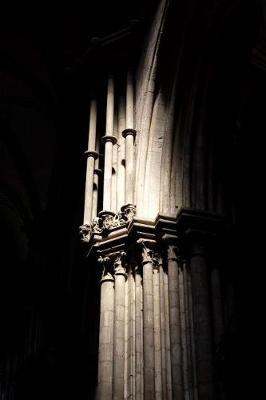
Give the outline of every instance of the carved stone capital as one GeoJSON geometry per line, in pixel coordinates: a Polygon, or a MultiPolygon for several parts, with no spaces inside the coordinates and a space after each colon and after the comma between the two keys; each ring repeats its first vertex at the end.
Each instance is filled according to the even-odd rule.
{"type": "Polygon", "coordinates": [[[92,229],[91,225],[86,224],[79,226],[79,232],[82,242],[84,242],[86,243],[90,241],[92,234],[92,229]]]}
{"type": "Polygon", "coordinates": [[[115,213],[114,213],[110,211],[106,211],[104,210],[99,213],[99,218],[100,218],[102,223],[102,227],[103,231],[111,229],[113,225],[113,221],[114,219],[115,213]]]}
{"type": "Polygon", "coordinates": [[[114,281],[114,276],[113,278],[114,272],[113,265],[111,261],[110,257],[106,257],[99,256],[98,261],[102,269],[101,283],[108,281],[114,281]]]}
{"type": "Polygon", "coordinates": [[[155,251],[153,255],[153,263],[154,271],[160,272],[159,271],[160,267],[162,264],[162,257],[160,253],[155,251]]]}
{"type": "Polygon", "coordinates": [[[143,276],[142,275],[143,270],[142,265],[136,264],[134,267],[134,273],[138,275],[139,275],[143,276]]]}
{"type": "Polygon", "coordinates": [[[181,257],[180,244],[177,235],[169,234],[165,234],[162,238],[166,246],[166,256],[168,261],[172,261],[181,262],[181,257]]]}
{"type": "Polygon", "coordinates": [[[113,261],[115,275],[124,275],[126,278],[127,276],[125,264],[125,260],[126,254],[124,251],[120,251],[120,252],[115,253],[114,258],[115,256],[114,263],[113,261]]]}
{"type": "Polygon", "coordinates": [[[178,249],[177,245],[176,245],[169,243],[167,246],[167,257],[168,261],[179,261],[179,256],[178,249]]]}
{"type": "Polygon", "coordinates": [[[154,259],[154,250],[156,243],[155,241],[146,240],[142,239],[139,239],[138,238],[137,243],[140,247],[141,251],[140,256],[141,254],[142,265],[144,265],[148,263],[152,263],[153,265],[154,259]]]}
{"type": "Polygon", "coordinates": [[[128,222],[132,221],[132,220],[136,214],[136,206],[133,204],[127,204],[121,207],[121,211],[123,218],[126,221],[124,222],[128,222]]]}
{"type": "Polygon", "coordinates": [[[122,214],[121,212],[116,214],[110,211],[106,211],[104,210],[99,213],[99,219],[101,220],[101,224],[102,232],[106,233],[110,230],[117,227],[122,226],[126,224],[126,220],[124,219],[122,214]]]}

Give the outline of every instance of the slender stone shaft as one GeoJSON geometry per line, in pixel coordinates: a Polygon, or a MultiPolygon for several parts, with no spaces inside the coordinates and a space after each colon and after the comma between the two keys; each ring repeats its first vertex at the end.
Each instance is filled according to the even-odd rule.
{"type": "Polygon", "coordinates": [[[105,142],[105,150],[104,171],[104,180],[103,201],[103,210],[107,210],[107,211],[111,210],[112,188],[112,156],[113,142],[110,137],[105,136],[104,138],[105,142]]]}
{"type": "Polygon", "coordinates": [[[134,202],[134,149],[134,139],[135,131],[131,130],[125,130],[123,134],[125,138],[125,142],[126,148],[125,147],[126,159],[126,183],[125,187],[126,193],[126,203],[131,204],[135,203],[134,202]]]}
{"type": "Polygon", "coordinates": [[[212,339],[211,330],[210,307],[210,301],[208,285],[208,271],[206,261],[204,238],[191,237],[190,261],[192,284],[193,308],[194,330],[195,334],[196,354],[197,376],[198,389],[199,399],[210,400],[214,398],[213,387],[213,380],[212,339]]]}
{"type": "Polygon", "coordinates": [[[155,400],[155,379],[154,362],[155,364],[154,355],[154,334],[153,311],[153,263],[152,259],[151,252],[144,243],[142,251],[143,279],[143,315],[144,347],[144,400],[155,400]]]}
{"type": "Polygon", "coordinates": [[[187,273],[187,289],[188,311],[189,309],[188,317],[188,321],[190,336],[191,359],[192,369],[192,388],[193,396],[194,394],[193,400],[198,400],[199,395],[198,394],[197,372],[196,357],[196,351],[195,334],[194,325],[193,310],[192,287],[191,270],[189,265],[188,264],[186,269],[187,273]]]}
{"type": "Polygon", "coordinates": [[[107,96],[106,115],[106,135],[113,135],[114,117],[114,81],[113,76],[110,75],[108,78],[107,92],[107,96]]]}
{"type": "Polygon", "coordinates": [[[86,151],[85,153],[87,156],[87,165],[86,176],[85,193],[84,212],[84,216],[83,223],[89,225],[91,222],[92,217],[93,201],[93,191],[94,169],[94,164],[95,160],[98,156],[98,154],[94,151],[86,151]]]}
{"type": "Polygon", "coordinates": [[[109,77],[108,81],[107,96],[106,121],[106,135],[102,137],[102,140],[105,145],[104,173],[103,203],[103,210],[107,211],[111,211],[112,193],[112,173],[113,151],[113,145],[118,141],[113,135],[114,119],[114,85],[113,78],[109,77]]]}
{"type": "Polygon", "coordinates": [[[134,204],[134,184],[135,178],[134,180],[135,175],[134,166],[134,137],[136,132],[133,128],[134,124],[133,117],[133,86],[131,73],[128,73],[127,78],[127,83],[126,106],[126,128],[122,133],[125,138],[126,171],[126,204],[134,204]]]}
{"type": "MultiPolygon", "coordinates": [[[[162,397],[163,399],[167,399],[167,378],[166,357],[166,326],[165,305],[164,280],[164,272],[162,263],[162,259],[160,260],[159,269],[159,275],[160,297],[160,312],[161,334],[161,352],[162,374],[162,397]]],[[[168,292],[167,295],[168,297],[168,292]]]]}
{"type": "MultiPolygon", "coordinates": [[[[92,218],[94,218],[97,216],[98,210],[98,196],[99,180],[99,176],[101,172],[101,171],[99,168],[99,159],[98,157],[95,161],[94,168],[93,188],[93,197],[92,214],[92,218]]],[[[97,141],[96,144],[96,151],[99,155],[99,141],[97,141]]]]}
{"type": "Polygon", "coordinates": [[[164,280],[164,289],[165,311],[165,347],[166,369],[166,384],[167,394],[166,398],[170,400],[172,400],[172,382],[171,361],[171,353],[170,332],[170,328],[169,307],[169,299],[168,278],[168,274],[166,273],[165,272],[163,276],[164,280]]]}
{"type": "Polygon", "coordinates": [[[98,389],[97,400],[112,400],[113,372],[113,357],[114,315],[114,280],[112,275],[108,272],[101,280],[101,295],[100,318],[99,352],[98,375],[98,389]]]}
{"type": "Polygon", "coordinates": [[[129,305],[130,301],[130,289],[129,278],[131,271],[129,271],[128,279],[126,280],[125,285],[125,341],[124,350],[125,354],[124,371],[125,380],[124,385],[124,399],[128,399],[130,393],[129,386],[130,377],[129,358],[129,347],[130,329],[129,325],[130,319],[130,309],[129,305]]]}
{"type": "Polygon", "coordinates": [[[153,289],[154,311],[154,341],[155,363],[155,400],[163,400],[162,391],[162,365],[161,352],[162,348],[161,341],[161,325],[160,316],[161,318],[160,311],[160,282],[159,269],[159,265],[155,265],[153,272],[153,289]]]}
{"type": "Polygon", "coordinates": [[[183,380],[184,396],[185,400],[189,400],[190,395],[189,392],[189,383],[188,350],[187,352],[188,346],[187,342],[188,338],[186,323],[186,310],[184,282],[184,267],[182,262],[179,268],[179,289],[180,311],[181,334],[182,353],[183,375],[183,380]]]}
{"type": "Polygon", "coordinates": [[[125,102],[122,96],[119,98],[118,115],[118,164],[117,169],[118,167],[117,186],[117,209],[120,209],[125,203],[125,139],[122,135],[122,133],[125,129],[125,102]]]}
{"type": "Polygon", "coordinates": [[[118,211],[117,210],[117,166],[118,152],[118,148],[117,144],[114,144],[113,147],[113,157],[112,176],[112,191],[111,206],[111,210],[114,212],[118,211]]]}
{"type": "Polygon", "coordinates": [[[197,400],[194,394],[194,386],[196,387],[193,380],[195,371],[195,362],[193,362],[193,357],[192,352],[194,352],[194,340],[192,340],[191,325],[192,313],[192,309],[190,309],[190,300],[191,292],[190,294],[191,289],[189,281],[190,277],[189,269],[186,261],[183,261],[183,275],[184,299],[185,321],[186,340],[187,348],[187,359],[188,377],[188,381],[189,399],[197,400]]]}
{"type": "Polygon", "coordinates": [[[168,251],[168,275],[169,301],[170,323],[171,358],[172,382],[173,399],[183,399],[182,361],[181,336],[180,321],[179,287],[178,267],[177,254],[177,247],[173,244],[169,243],[167,251],[168,251]]]}
{"type": "Polygon", "coordinates": [[[115,307],[114,330],[114,360],[113,383],[113,399],[118,400],[123,399],[124,395],[124,363],[125,327],[125,285],[126,273],[125,269],[122,265],[121,257],[124,255],[119,255],[115,263],[115,307]]]}
{"type": "Polygon", "coordinates": [[[90,104],[90,113],[89,128],[89,132],[88,149],[91,150],[95,151],[96,147],[96,134],[97,114],[97,104],[95,100],[93,99],[90,104]]]}
{"type": "Polygon", "coordinates": [[[134,95],[133,80],[131,71],[128,71],[127,76],[127,81],[126,100],[126,128],[131,129],[135,128],[134,127],[134,116],[133,118],[134,112],[134,95]]]}
{"type": "Polygon", "coordinates": [[[135,337],[136,339],[135,332],[135,283],[134,276],[135,275],[131,274],[130,279],[131,286],[130,311],[130,366],[131,370],[130,379],[130,392],[133,400],[134,398],[135,400],[135,388],[136,390],[135,383],[135,337]]]}
{"type": "Polygon", "coordinates": [[[135,270],[135,286],[136,316],[136,369],[135,367],[136,378],[135,382],[136,386],[136,400],[143,400],[143,329],[142,296],[143,296],[142,289],[142,281],[141,272],[139,266],[135,270]]]}
{"type": "Polygon", "coordinates": [[[85,187],[85,193],[84,216],[84,224],[90,224],[91,222],[93,210],[93,191],[94,169],[95,161],[98,157],[98,155],[95,151],[96,139],[96,128],[97,112],[97,108],[96,101],[92,99],[90,107],[89,134],[88,143],[88,149],[85,153],[87,156],[86,182],[85,187]]]}

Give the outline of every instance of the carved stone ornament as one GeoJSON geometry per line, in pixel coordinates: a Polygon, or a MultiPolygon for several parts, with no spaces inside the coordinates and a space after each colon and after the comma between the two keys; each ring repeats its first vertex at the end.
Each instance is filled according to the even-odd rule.
{"type": "Polygon", "coordinates": [[[114,272],[112,263],[110,257],[104,257],[100,256],[98,259],[99,264],[101,265],[102,271],[101,282],[107,280],[111,280],[115,279],[113,277],[114,272]]]}
{"type": "Polygon", "coordinates": [[[103,229],[102,224],[102,219],[98,217],[95,217],[92,222],[92,232],[95,233],[101,234],[103,229]]]}
{"type": "Polygon", "coordinates": [[[102,219],[102,226],[104,230],[109,230],[111,229],[113,225],[114,215],[108,214],[106,214],[102,219]]]}
{"type": "Polygon", "coordinates": [[[123,215],[124,220],[127,222],[129,222],[135,217],[136,213],[136,206],[132,204],[127,204],[121,208],[121,211],[123,215]]]}
{"type": "Polygon", "coordinates": [[[124,264],[125,256],[126,258],[126,253],[123,251],[119,251],[121,252],[117,253],[114,263],[114,270],[116,275],[126,275],[126,269],[124,264]]]}
{"type": "Polygon", "coordinates": [[[152,247],[153,243],[151,244],[148,240],[148,242],[142,239],[138,239],[137,243],[141,246],[141,252],[142,264],[145,264],[150,262],[153,263],[154,252],[153,251],[152,247]]]}
{"type": "Polygon", "coordinates": [[[79,226],[79,231],[81,238],[82,241],[85,242],[89,242],[92,235],[92,229],[91,225],[86,224],[79,226]]]}
{"type": "Polygon", "coordinates": [[[154,270],[160,271],[159,270],[161,264],[162,266],[162,257],[160,253],[156,252],[155,253],[154,251],[152,260],[153,262],[154,270]]]}
{"type": "Polygon", "coordinates": [[[116,227],[125,225],[127,221],[124,218],[124,216],[122,212],[121,211],[116,214],[115,215],[113,221],[113,226],[112,226],[113,228],[116,227]]]}
{"type": "Polygon", "coordinates": [[[115,228],[125,226],[132,220],[136,213],[136,206],[131,204],[126,204],[128,205],[123,206],[118,213],[114,213],[110,211],[102,211],[99,216],[94,218],[90,224],[85,224],[79,227],[80,236],[83,242],[89,242],[94,234],[102,235],[106,235],[111,230],[115,228]]]}
{"type": "Polygon", "coordinates": [[[173,244],[169,244],[167,248],[167,256],[168,260],[171,260],[178,261],[178,248],[177,246],[173,244]]]}

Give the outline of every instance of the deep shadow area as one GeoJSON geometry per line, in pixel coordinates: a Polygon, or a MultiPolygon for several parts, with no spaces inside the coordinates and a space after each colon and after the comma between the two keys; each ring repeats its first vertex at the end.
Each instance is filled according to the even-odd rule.
{"type": "MultiPolygon", "coordinates": [[[[94,399],[97,376],[97,362],[99,311],[99,296],[98,273],[88,262],[78,234],[78,226],[82,223],[85,174],[85,159],[83,154],[87,146],[88,115],[89,99],[95,88],[102,93],[98,108],[105,109],[106,73],[111,67],[119,77],[125,63],[136,63],[141,51],[140,43],[148,30],[156,2],[148,0],[131,2],[99,2],[82,9],[75,7],[58,14],[49,10],[36,12],[35,17],[14,18],[11,24],[2,25],[0,41],[0,241],[1,250],[0,271],[0,398],[5,400],[80,399],[94,399]],[[130,34],[103,47],[91,42],[92,37],[104,37],[129,27],[130,34]]],[[[218,362],[219,373],[223,378],[229,399],[237,398],[249,389],[242,384],[245,378],[253,391],[258,372],[253,380],[250,366],[255,366],[263,342],[259,334],[261,329],[262,279],[264,242],[257,226],[264,227],[263,194],[264,178],[264,138],[266,130],[265,105],[266,81],[266,36],[264,17],[259,3],[254,2],[247,7],[242,6],[243,14],[237,19],[239,5],[236,1],[229,26],[222,6],[216,26],[222,25],[219,51],[214,52],[215,80],[211,82],[212,88],[206,133],[217,138],[216,154],[222,161],[222,173],[228,184],[228,199],[235,204],[234,226],[228,241],[230,259],[224,273],[225,284],[232,286],[235,298],[235,313],[221,347],[218,362]],[[230,131],[233,142],[221,140],[230,131]],[[234,163],[234,170],[228,169],[234,163]]],[[[193,59],[192,52],[197,50],[195,39],[200,23],[186,37],[183,89],[184,95],[193,59]]],[[[177,39],[174,35],[167,45],[174,48],[177,39]]],[[[167,74],[167,65],[161,65],[161,75],[167,74]]],[[[201,19],[209,11],[202,6],[201,19]]],[[[167,62],[171,62],[171,53],[166,53],[167,62]]],[[[100,130],[104,132],[104,121],[100,121],[100,130]]]]}

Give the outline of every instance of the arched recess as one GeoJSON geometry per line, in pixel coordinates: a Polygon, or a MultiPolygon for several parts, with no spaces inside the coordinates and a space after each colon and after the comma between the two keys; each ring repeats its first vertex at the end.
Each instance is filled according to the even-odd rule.
{"type": "Polygon", "coordinates": [[[204,5],[194,1],[181,5],[176,2],[161,1],[151,33],[144,49],[137,73],[136,104],[136,113],[137,129],[140,133],[137,137],[137,148],[142,149],[137,154],[136,180],[138,184],[136,195],[137,210],[144,215],[154,218],[159,205],[160,213],[174,215],[179,207],[188,207],[226,214],[232,217],[232,189],[234,185],[234,137],[235,123],[241,100],[241,89],[245,81],[249,58],[260,21],[260,12],[258,3],[222,2],[204,5]]]}

